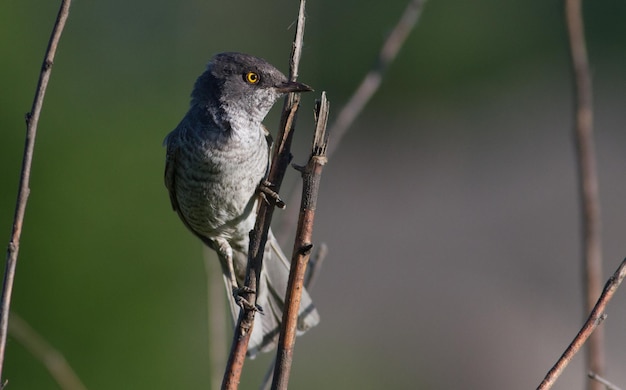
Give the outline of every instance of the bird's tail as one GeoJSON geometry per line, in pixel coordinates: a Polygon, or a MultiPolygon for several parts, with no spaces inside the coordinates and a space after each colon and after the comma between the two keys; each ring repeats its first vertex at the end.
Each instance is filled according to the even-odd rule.
{"type": "MultiPolygon", "coordinates": [[[[277,343],[281,325],[289,272],[289,263],[278,243],[270,230],[268,237],[260,280],[257,293],[257,304],[261,306],[263,312],[256,314],[253,328],[248,347],[248,356],[253,358],[260,352],[267,352],[275,348],[277,343]]],[[[297,335],[302,334],[319,323],[319,315],[307,291],[303,288],[297,327],[297,335]]],[[[225,278],[231,311],[236,323],[240,309],[232,297],[229,279],[225,278]]],[[[245,253],[235,251],[234,257],[246,256],[246,259],[234,259],[235,264],[246,264],[247,258],[245,253]]]]}

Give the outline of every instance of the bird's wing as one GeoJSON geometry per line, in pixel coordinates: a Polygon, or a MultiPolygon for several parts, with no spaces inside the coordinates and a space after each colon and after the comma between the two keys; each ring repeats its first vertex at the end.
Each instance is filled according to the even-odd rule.
{"type": "Polygon", "coordinates": [[[203,241],[206,245],[215,250],[214,242],[210,239],[200,234],[190,225],[180,209],[176,191],[176,171],[180,149],[178,143],[177,133],[185,130],[184,126],[181,121],[181,124],[165,138],[164,143],[167,148],[165,169],[164,176],[164,182],[169,194],[172,207],[174,211],[176,211],[184,225],[195,235],[203,241]]]}

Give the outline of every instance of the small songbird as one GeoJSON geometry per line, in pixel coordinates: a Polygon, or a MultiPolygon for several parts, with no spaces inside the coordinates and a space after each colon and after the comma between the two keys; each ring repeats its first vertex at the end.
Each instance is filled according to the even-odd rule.
{"type": "MultiPolygon", "coordinates": [[[[246,54],[230,52],[218,54],[209,62],[204,72],[195,83],[188,112],[174,130],[167,135],[164,142],[167,148],[165,180],[172,206],[188,229],[208,246],[217,252],[223,273],[233,317],[236,321],[239,312],[238,295],[245,277],[250,232],[254,227],[257,211],[259,186],[264,184],[269,165],[270,137],[262,122],[277,99],[285,93],[312,91],[307,85],[289,81],[285,75],[263,59],[246,54]]],[[[263,311],[256,315],[247,355],[253,357],[260,351],[269,351],[276,345],[281,321],[289,269],[289,264],[270,229],[264,257],[263,267],[257,292],[257,303],[263,311]]],[[[307,292],[303,290],[297,330],[302,333],[319,323],[319,316],[307,292]]]]}

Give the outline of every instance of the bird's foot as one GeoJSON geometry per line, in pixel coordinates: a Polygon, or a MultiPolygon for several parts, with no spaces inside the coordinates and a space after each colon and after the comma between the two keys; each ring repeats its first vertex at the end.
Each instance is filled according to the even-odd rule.
{"type": "Polygon", "coordinates": [[[239,288],[237,287],[233,288],[233,296],[237,305],[241,307],[242,309],[250,311],[250,310],[254,311],[258,311],[259,313],[263,314],[263,310],[261,306],[257,304],[254,305],[247,299],[243,296],[244,294],[255,293],[255,290],[245,286],[239,288]]]}
{"type": "Polygon", "coordinates": [[[270,182],[265,179],[258,185],[258,190],[261,195],[267,204],[273,205],[272,204],[281,209],[285,209],[286,205],[280,197],[278,193],[273,190],[274,185],[270,182]]]}

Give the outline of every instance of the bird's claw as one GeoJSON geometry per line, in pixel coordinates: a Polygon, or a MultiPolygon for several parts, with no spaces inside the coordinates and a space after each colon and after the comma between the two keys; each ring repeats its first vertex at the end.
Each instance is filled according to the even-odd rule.
{"type": "Polygon", "coordinates": [[[263,310],[261,306],[257,304],[253,304],[248,301],[242,294],[255,293],[255,289],[245,286],[238,288],[233,288],[233,296],[236,304],[240,307],[245,310],[251,311],[256,311],[263,314],[263,310]]]}
{"type": "Polygon", "coordinates": [[[286,205],[277,192],[276,192],[271,188],[275,186],[270,182],[265,179],[258,185],[258,191],[265,201],[267,203],[271,205],[272,204],[281,209],[285,209],[286,205]]]}

